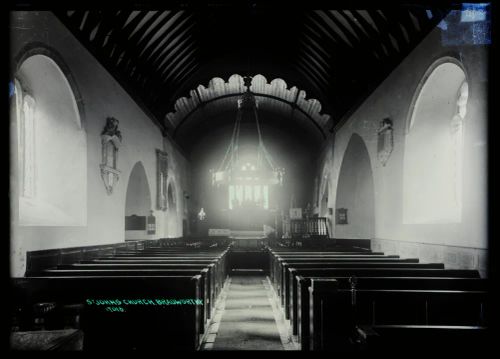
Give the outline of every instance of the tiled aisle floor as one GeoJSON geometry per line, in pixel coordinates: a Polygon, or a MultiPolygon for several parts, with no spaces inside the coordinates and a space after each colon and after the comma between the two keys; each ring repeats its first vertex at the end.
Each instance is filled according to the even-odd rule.
{"type": "Polygon", "coordinates": [[[280,331],[276,322],[276,314],[271,304],[270,290],[265,276],[243,276],[232,276],[222,299],[219,304],[214,317],[214,322],[204,345],[204,349],[221,350],[284,350],[290,348],[283,335],[280,331]]]}

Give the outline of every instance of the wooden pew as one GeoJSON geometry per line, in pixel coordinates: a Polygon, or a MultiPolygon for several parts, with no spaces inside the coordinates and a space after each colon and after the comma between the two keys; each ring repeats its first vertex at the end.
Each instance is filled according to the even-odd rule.
{"type": "Polygon", "coordinates": [[[428,354],[430,348],[433,354],[443,354],[448,355],[457,353],[463,355],[466,353],[476,354],[480,351],[486,353],[491,346],[488,328],[479,326],[447,326],[425,325],[363,325],[358,327],[359,337],[358,344],[355,349],[358,352],[369,352],[370,354],[381,353],[387,353],[388,347],[393,351],[404,351],[411,349],[412,353],[428,354]]]}
{"type": "Polygon", "coordinates": [[[273,282],[277,288],[279,294],[281,295],[282,269],[282,263],[289,261],[297,260],[301,261],[322,260],[340,261],[344,260],[348,262],[358,261],[362,262],[367,261],[374,261],[387,259],[391,260],[395,259],[399,259],[399,256],[369,255],[358,256],[356,255],[347,255],[349,256],[341,255],[326,255],[322,257],[314,257],[310,258],[302,257],[284,257],[278,256],[274,258],[271,264],[272,269],[273,273],[273,282]]]}
{"type": "Polygon", "coordinates": [[[204,291],[204,301],[208,307],[206,313],[206,320],[210,319],[217,296],[219,294],[217,288],[221,288],[224,278],[216,272],[214,263],[199,264],[181,263],[151,263],[146,261],[131,263],[117,263],[112,261],[109,263],[80,263],[69,265],[61,265],[52,269],[65,270],[116,270],[127,269],[134,270],[153,269],[165,270],[188,269],[199,270],[196,274],[200,273],[203,277],[204,291]]]}
{"type": "Polygon", "coordinates": [[[200,262],[196,263],[174,263],[170,262],[152,263],[147,261],[131,262],[133,263],[127,262],[109,261],[107,262],[78,263],[67,265],[60,265],[50,269],[163,269],[167,270],[172,269],[199,269],[197,270],[207,269],[208,271],[207,277],[209,281],[209,288],[214,292],[214,296],[218,294],[216,291],[216,287],[220,286],[224,279],[217,271],[215,263],[205,262],[207,263],[200,262]]]}
{"type": "Polygon", "coordinates": [[[293,247],[279,246],[267,245],[265,246],[268,250],[288,252],[295,252],[318,251],[371,251],[371,249],[363,247],[358,246],[354,246],[350,244],[346,245],[336,244],[332,244],[324,248],[319,249],[304,247],[293,247]]]}
{"type": "Polygon", "coordinates": [[[284,247],[273,247],[268,245],[264,247],[270,251],[278,253],[305,253],[328,252],[371,252],[371,249],[352,246],[334,246],[327,248],[319,250],[313,250],[306,248],[298,247],[300,248],[284,247]]]}
{"type": "Polygon", "coordinates": [[[144,259],[136,257],[132,259],[113,258],[101,259],[101,258],[90,261],[86,261],[80,264],[118,264],[116,265],[134,264],[139,266],[146,263],[149,266],[159,265],[161,267],[166,267],[170,266],[172,268],[178,267],[180,268],[189,266],[203,266],[209,268],[209,276],[212,284],[211,288],[213,288],[213,294],[210,298],[212,303],[220,293],[227,277],[227,269],[226,262],[220,261],[219,259],[195,260],[189,259],[185,260],[181,259],[172,259],[168,257],[158,257],[154,259],[144,259]]]}
{"type": "MultiPolygon", "coordinates": [[[[488,287],[488,280],[481,278],[433,277],[421,278],[423,277],[357,277],[355,280],[355,287],[361,289],[395,289],[448,290],[479,291],[486,291],[488,287]]],[[[291,319],[293,335],[298,335],[298,339],[303,346],[303,350],[307,350],[309,343],[309,315],[310,311],[309,302],[309,288],[313,279],[336,279],[339,289],[352,289],[352,277],[305,277],[300,275],[295,277],[296,295],[292,297],[291,312],[291,319]]]]}
{"type": "MultiPolygon", "coordinates": [[[[402,260],[397,256],[383,256],[379,255],[367,256],[358,256],[354,255],[348,256],[339,256],[334,255],[322,257],[314,258],[293,257],[295,258],[281,257],[275,257],[271,265],[271,281],[278,295],[282,298],[284,289],[283,285],[284,281],[283,270],[283,263],[297,263],[316,262],[320,265],[327,262],[333,262],[337,263],[346,262],[358,262],[362,263],[371,262],[399,262],[402,260]]],[[[406,259],[405,262],[414,263],[418,263],[418,259],[406,259]]]]}
{"type": "Polygon", "coordinates": [[[178,257],[211,258],[221,258],[225,257],[229,253],[228,249],[221,251],[207,251],[185,250],[153,250],[147,249],[149,250],[137,250],[139,251],[121,250],[117,251],[112,255],[115,256],[125,257],[134,256],[146,257],[151,256],[165,256],[178,257]]]}
{"type": "Polygon", "coordinates": [[[98,258],[120,258],[124,259],[131,258],[145,258],[156,257],[176,259],[189,259],[193,260],[197,259],[202,260],[217,260],[223,257],[222,255],[197,255],[185,253],[146,253],[126,254],[122,254],[118,253],[111,256],[101,256],[98,258]]]}
{"type": "Polygon", "coordinates": [[[273,252],[269,252],[274,256],[289,257],[319,257],[331,255],[340,256],[348,256],[353,255],[357,256],[376,255],[384,255],[383,252],[347,252],[348,251],[342,252],[304,252],[306,253],[300,252],[293,253],[285,252],[277,252],[271,251],[273,252]]]}
{"type": "Polygon", "coordinates": [[[366,269],[374,268],[421,269],[444,269],[444,264],[440,263],[424,263],[389,261],[366,261],[360,262],[354,259],[352,261],[346,262],[338,262],[334,261],[330,262],[318,262],[314,261],[297,263],[293,263],[285,262],[281,263],[282,271],[280,275],[281,279],[281,285],[283,289],[281,293],[282,305],[284,305],[289,292],[290,286],[294,283],[291,279],[296,270],[312,268],[330,269],[355,268],[368,268],[366,269]],[[293,267],[293,271],[289,269],[293,267]]]}
{"type": "MultiPolygon", "coordinates": [[[[222,289],[226,275],[226,259],[229,248],[223,249],[220,248],[200,253],[197,249],[192,249],[183,247],[169,250],[156,249],[148,248],[144,250],[139,250],[121,249],[122,253],[126,252],[130,254],[131,258],[124,259],[122,264],[131,264],[130,269],[134,269],[140,267],[154,269],[183,269],[208,268],[208,275],[209,281],[205,281],[207,289],[205,292],[207,295],[204,303],[210,307],[205,311],[208,320],[211,314],[211,309],[215,303],[215,299],[222,289]],[[162,259],[161,265],[157,266],[152,266],[148,259],[143,259],[142,255],[146,252],[155,257],[154,264],[161,264],[156,262],[157,259],[162,259]],[[173,251],[175,251],[175,256],[171,257],[173,251]],[[160,256],[161,251],[165,253],[160,256]],[[208,252],[210,255],[205,256],[208,252]],[[127,262],[132,260],[133,263],[127,262]]],[[[115,254],[111,256],[106,256],[106,262],[115,264],[119,260],[115,254]]],[[[89,264],[95,262],[99,262],[103,264],[101,259],[95,259],[81,264],[89,264]]],[[[114,268],[126,269],[125,267],[121,267],[115,266],[114,268]]],[[[27,275],[34,275],[30,271],[27,275]]],[[[60,269],[71,267],[58,267],[60,269]]],[[[205,277],[205,273],[200,273],[205,277]]]]}
{"type": "Polygon", "coordinates": [[[349,348],[355,335],[357,325],[367,324],[378,325],[423,325],[486,326],[485,315],[487,308],[487,292],[483,291],[418,290],[387,290],[383,289],[369,290],[350,290],[338,289],[338,281],[331,279],[313,279],[309,288],[311,314],[310,319],[310,350],[341,350],[349,348]]]}
{"type": "MultiPolygon", "coordinates": [[[[199,327],[202,334],[203,325],[210,314],[210,306],[214,304],[216,295],[220,292],[227,272],[226,265],[226,259],[230,246],[220,247],[213,249],[205,249],[182,247],[171,247],[166,250],[159,248],[155,248],[150,244],[143,249],[136,245],[117,246],[112,253],[101,257],[108,258],[109,263],[99,263],[99,259],[87,260],[79,264],[55,266],[55,270],[42,270],[48,266],[39,265],[27,267],[36,269],[25,273],[29,276],[38,275],[48,275],[59,276],[70,275],[79,277],[91,274],[99,277],[103,275],[110,276],[122,275],[133,276],[153,275],[163,276],[173,274],[192,275],[201,274],[200,282],[203,301],[203,306],[198,306],[201,313],[199,327]],[[121,261],[120,256],[125,256],[122,264],[115,261],[121,261]],[[155,258],[145,260],[144,256],[155,258]],[[206,305],[208,310],[203,310],[206,305]],[[158,260],[163,261],[158,264],[158,260]],[[206,317],[203,313],[207,313],[206,317]]],[[[52,265],[62,262],[58,260],[52,261],[52,265]]],[[[71,263],[67,259],[62,263],[71,263]]],[[[51,260],[44,261],[49,265],[51,260]]],[[[80,256],[77,261],[84,259],[80,256]]]]}
{"type": "MultiPolygon", "coordinates": [[[[138,253],[131,255],[124,256],[118,255],[100,257],[92,261],[96,261],[109,263],[113,261],[135,261],[138,263],[158,261],[158,263],[192,263],[206,261],[212,261],[215,265],[214,269],[216,282],[215,283],[215,292],[217,296],[220,292],[228,273],[227,264],[228,266],[227,259],[228,249],[219,254],[207,256],[199,256],[191,254],[184,254],[185,250],[182,255],[177,254],[173,255],[169,254],[161,254],[157,253],[153,255],[144,256],[138,253]]],[[[84,262],[89,264],[89,261],[84,262]]]]}
{"type": "Polygon", "coordinates": [[[223,283],[227,276],[228,270],[227,251],[225,253],[219,256],[208,256],[180,255],[160,254],[144,256],[138,255],[140,254],[123,256],[119,255],[100,257],[95,260],[108,261],[124,261],[126,260],[142,262],[147,261],[171,261],[176,260],[180,262],[183,261],[189,262],[195,260],[210,260],[215,261],[215,270],[219,279],[216,284],[216,293],[219,294],[222,287],[223,283]]]}
{"type": "Polygon", "coordinates": [[[276,263],[279,270],[275,268],[273,272],[278,272],[278,275],[274,274],[275,279],[274,284],[281,299],[281,303],[284,307],[286,320],[291,317],[291,312],[290,307],[292,304],[289,287],[295,283],[288,278],[287,267],[291,265],[298,268],[317,267],[321,266],[326,268],[360,267],[370,268],[374,267],[424,268],[443,269],[444,265],[440,263],[426,264],[418,264],[418,258],[401,259],[392,257],[384,258],[373,257],[371,256],[360,257],[338,258],[324,258],[312,259],[310,258],[286,259],[278,257],[276,263]],[[382,264],[387,262],[387,266],[382,264]],[[284,291],[279,289],[284,287],[284,291]]]}
{"type": "Polygon", "coordinates": [[[388,262],[398,262],[417,263],[419,262],[418,258],[412,258],[402,259],[397,256],[358,256],[352,255],[354,256],[329,256],[312,258],[310,257],[294,257],[292,258],[276,256],[271,264],[271,280],[278,280],[282,272],[283,272],[282,267],[283,263],[295,263],[316,262],[320,263],[327,262],[350,262],[354,261],[363,262],[375,262],[379,261],[388,262]]]}
{"type": "Polygon", "coordinates": [[[419,263],[418,258],[405,258],[405,259],[390,257],[369,257],[371,256],[362,258],[361,257],[333,258],[320,258],[314,259],[308,258],[288,259],[278,258],[275,262],[274,268],[272,268],[270,278],[273,286],[277,294],[282,298],[284,292],[282,289],[285,281],[284,276],[285,269],[286,267],[309,263],[313,263],[316,265],[311,265],[312,267],[323,266],[330,267],[334,264],[349,263],[360,263],[360,267],[365,263],[419,263]]]}
{"type": "MultiPolygon", "coordinates": [[[[361,277],[440,277],[463,278],[479,278],[479,274],[477,271],[467,270],[443,269],[414,269],[408,268],[404,269],[392,268],[336,268],[332,269],[326,268],[302,268],[298,269],[292,268],[287,269],[292,272],[294,276],[325,278],[348,277],[354,276],[361,277]]],[[[298,308],[305,301],[297,299],[297,321],[298,319],[297,329],[301,343],[308,338],[309,332],[303,319],[299,317],[302,312],[298,308]]],[[[293,285],[296,281],[292,281],[292,293],[294,290],[293,285]]],[[[295,287],[297,293],[299,289],[295,287]]],[[[307,348],[307,343],[304,347],[307,348]]],[[[293,302],[292,309],[293,311],[293,302]]]]}
{"type": "MultiPolygon", "coordinates": [[[[196,255],[196,254],[180,252],[181,253],[159,253],[152,252],[148,253],[118,253],[108,257],[117,258],[127,258],[134,257],[145,258],[164,257],[169,256],[167,257],[192,258],[194,257],[199,258],[213,258],[218,257],[217,255],[207,254],[202,254],[196,255]]],[[[109,258],[104,256],[100,258],[109,258]]]]}
{"type": "MultiPolygon", "coordinates": [[[[350,257],[357,257],[362,258],[367,256],[374,257],[380,256],[387,257],[381,252],[376,253],[370,252],[324,252],[288,253],[278,253],[271,250],[268,255],[271,267],[275,264],[273,263],[280,258],[293,259],[301,259],[299,258],[308,259],[317,259],[333,257],[337,258],[350,257]]],[[[398,258],[400,256],[392,256],[398,258]]]]}
{"type": "Polygon", "coordinates": [[[282,282],[283,280],[284,265],[291,266],[289,265],[308,263],[317,263],[317,265],[327,265],[330,263],[346,263],[357,262],[361,264],[364,263],[419,263],[419,258],[408,258],[402,259],[398,257],[390,256],[385,257],[375,256],[368,256],[366,257],[345,257],[337,258],[339,257],[319,258],[295,258],[291,259],[283,258],[278,258],[274,261],[274,265],[271,272],[271,280],[278,294],[281,293],[282,282]]]}
{"type": "MultiPolygon", "coordinates": [[[[199,318],[201,314],[199,305],[143,305],[127,306],[125,312],[107,312],[104,306],[86,305],[81,317],[81,326],[84,333],[84,350],[98,351],[109,350],[119,351],[138,350],[164,350],[168,348],[174,350],[196,350],[200,343],[199,318]]],[[[194,299],[201,300],[200,275],[194,276],[80,276],[13,278],[12,282],[16,307],[27,313],[34,303],[43,302],[54,302],[58,305],[80,303],[87,303],[87,299],[194,299]]]]}
{"type": "MultiPolygon", "coordinates": [[[[289,259],[296,258],[307,258],[311,259],[316,258],[323,258],[334,257],[341,258],[345,256],[357,257],[361,258],[365,256],[381,256],[386,257],[383,252],[361,251],[323,251],[301,252],[300,251],[294,252],[279,252],[269,248],[269,257],[271,268],[274,266],[274,262],[279,258],[285,258],[289,259]]],[[[391,256],[395,258],[399,258],[399,256],[391,256]]]]}
{"type": "Polygon", "coordinates": [[[286,262],[281,264],[283,269],[282,278],[282,286],[284,289],[281,296],[281,303],[284,307],[286,320],[290,318],[290,313],[291,297],[296,294],[296,287],[293,279],[296,271],[302,269],[313,268],[321,266],[321,268],[329,268],[333,269],[338,268],[384,268],[407,269],[444,269],[444,263],[424,263],[378,262],[344,262],[340,263],[336,262],[328,262],[320,263],[316,262],[302,263],[295,263],[291,264],[286,262]],[[289,270],[290,266],[294,267],[289,270]]]}
{"type": "Polygon", "coordinates": [[[66,264],[64,269],[49,269],[33,273],[32,276],[37,277],[95,276],[191,276],[200,275],[200,295],[203,300],[201,308],[201,321],[199,327],[201,332],[204,332],[206,323],[211,317],[213,309],[214,294],[212,289],[213,285],[207,268],[202,266],[191,268],[172,268],[166,269],[150,268],[101,268],[95,269],[87,268],[83,269],[66,264]]]}
{"type": "Polygon", "coordinates": [[[213,264],[214,266],[214,273],[216,273],[216,284],[215,288],[216,294],[219,294],[222,287],[227,276],[227,268],[225,264],[217,259],[172,259],[167,257],[163,258],[149,259],[140,259],[134,258],[126,259],[120,258],[100,259],[96,259],[88,261],[81,261],[80,264],[144,264],[151,264],[149,265],[158,264],[172,265],[179,264],[188,264],[193,265],[198,264],[207,266],[213,264]]]}
{"type": "Polygon", "coordinates": [[[278,258],[325,258],[329,256],[341,257],[346,256],[359,256],[361,257],[367,255],[373,256],[374,255],[383,255],[383,252],[362,251],[353,249],[351,250],[346,250],[346,249],[339,251],[332,250],[322,251],[305,251],[299,250],[289,251],[287,250],[283,251],[277,250],[273,248],[268,247],[269,259],[272,265],[273,261],[278,258]]]}

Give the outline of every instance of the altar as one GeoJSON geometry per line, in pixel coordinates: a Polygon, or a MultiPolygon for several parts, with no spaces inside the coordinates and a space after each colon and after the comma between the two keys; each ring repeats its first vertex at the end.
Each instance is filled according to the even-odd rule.
{"type": "Polygon", "coordinates": [[[264,235],[263,231],[240,230],[242,231],[231,231],[230,239],[233,244],[233,248],[240,249],[258,249],[264,247],[267,243],[268,239],[264,235]]]}

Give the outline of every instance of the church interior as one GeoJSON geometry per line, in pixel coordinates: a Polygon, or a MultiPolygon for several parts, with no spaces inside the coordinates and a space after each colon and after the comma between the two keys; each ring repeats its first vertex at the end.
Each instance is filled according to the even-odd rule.
{"type": "Polygon", "coordinates": [[[45,9],[18,7],[9,12],[10,271],[9,344],[12,351],[275,351],[327,351],[337,353],[375,353],[479,351],[488,346],[493,312],[491,250],[488,214],[488,141],[492,14],[491,3],[398,3],[386,5],[300,7],[274,6],[258,1],[236,5],[223,1],[192,5],[186,2],[151,4],[125,10],[45,9]]]}

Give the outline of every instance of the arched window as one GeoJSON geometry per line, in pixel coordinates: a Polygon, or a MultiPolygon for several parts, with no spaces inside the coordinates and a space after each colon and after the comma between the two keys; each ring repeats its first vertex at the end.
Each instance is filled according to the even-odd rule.
{"type": "Polygon", "coordinates": [[[405,143],[403,185],[403,222],[407,224],[430,223],[460,223],[462,212],[462,174],[464,122],[469,91],[465,72],[457,61],[452,59],[442,59],[431,67],[422,81],[418,89],[409,121],[405,143]]]}
{"type": "Polygon", "coordinates": [[[15,80],[16,108],[16,114],[18,121],[18,149],[19,167],[20,189],[20,196],[27,198],[31,198],[35,197],[35,125],[34,117],[36,104],[32,96],[28,93],[23,91],[18,80],[15,80]]]}
{"type": "Polygon", "coordinates": [[[72,89],[68,79],[53,59],[45,55],[38,54],[28,57],[21,63],[15,77],[15,110],[11,111],[17,126],[17,152],[18,163],[17,170],[19,201],[19,224],[23,226],[77,226],[86,225],[87,194],[87,163],[86,136],[81,124],[80,112],[72,89]]]}

